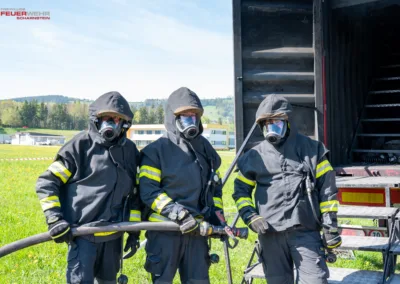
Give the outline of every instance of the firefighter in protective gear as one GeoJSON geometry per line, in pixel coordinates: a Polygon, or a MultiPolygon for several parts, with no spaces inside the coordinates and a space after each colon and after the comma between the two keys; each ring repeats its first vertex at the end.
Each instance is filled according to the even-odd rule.
{"type": "Polygon", "coordinates": [[[153,283],[172,283],[174,276],[179,268],[181,283],[209,283],[209,277],[208,273],[210,262],[207,238],[198,234],[200,221],[204,220],[216,225],[221,225],[214,213],[216,209],[223,211],[221,183],[215,183],[210,187],[206,186],[211,177],[219,179],[218,168],[221,162],[220,158],[207,139],[202,136],[203,128],[201,121],[203,108],[199,98],[194,92],[187,88],[182,87],[171,94],[167,101],[165,112],[165,125],[167,132],[157,140],[147,146],[141,151],[140,168],[140,195],[143,202],[147,205],[148,209],[146,220],[154,222],[167,221],[173,221],[180,225],[181,232],[171,232],[147,231],[146,257],[145,269],[152,274],[153,283]]]}
{"type": "Polygon", "coordinates": [[[310,283],[317,284],[328,283],[329,272],[324,258],[325,252],[320,232],[322,223],[325,240],[330,248],[335,248],[341,245],[341,240],[337,230],[337,219],[336,214],[338,209],[337,192],[335,181],[335,173],[326,156],[328,152],[323,144],[299,133],[291,119],[291,104],[284,98],[273,94],[267,96],[260,105],[256,113],[256,120],[266,139],[246,152],[238,161],[239,172],[234,184],[234,192],[233,197],[242,219],[259,237],[267,282],[273,284],[291,284],[295,282],[294,278],[293,267],[297,269],[297,276],[296,283],[310,283]],[[308,200],[305,188],[305,181],[308,175],[315,186],[312,195],[312,205],[308,200]],[[311,205],[315,207],[319,220],[314,219],[311,205]],[[253,202],[252,193],[255,187],[253,202]]]}
{"type": "MultiPolygon", "coordinates": [[[[71,227],[84,226],[101,226],[116,222],[129,221],[141,221],[139,197],[136,187],[136,177],[139,158],[139,153],[134,143],[126,138],[126,131],[130,126],[133,116],[128,103],[124,97],[117,92],[109,92],[96,99],[89,107],[89,129],[76,135],[61,148],[57,154],[54,161],[38,179],[36,187],[36,191],[45,215],[51,237],[58,243],[68,242],[68,266],[66,275],[68,283],[116,283],[116,276],[120,266],[122,239],[123,233],[119,232],[98,233],[91,235],[72,238],[71,227]]],[[[124,249],[136,250],[140,232],[131,232],[124,249]]]]}

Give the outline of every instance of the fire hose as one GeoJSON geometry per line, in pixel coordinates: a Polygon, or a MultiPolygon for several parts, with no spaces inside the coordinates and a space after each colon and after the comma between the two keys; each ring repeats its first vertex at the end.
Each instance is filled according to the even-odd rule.
{"type": "MultiPolygon", "coordinates": [[[[154,231],[180,231],[179,225],[173,222],[122,222],[105,226],[97,227],[88,227],[82,226],[70,229],[74,237],[103,232],[124,232],[145,230],[154,231]]],[[[52,240],[52,239],[48,232],[39,234],[19,240],[1,247],[0,248],[0,258],[19,250],[41,243],[52,240]]],[[[224,227],[214,226],[206,222],[201,222],[199,228],[200,226],[199,234],[203,236],[221,236],[227,234],[224,227]]],[[[243,239],[246,239],[248,235],[248,228],[232,228],[235,237],[243,239]]]]}

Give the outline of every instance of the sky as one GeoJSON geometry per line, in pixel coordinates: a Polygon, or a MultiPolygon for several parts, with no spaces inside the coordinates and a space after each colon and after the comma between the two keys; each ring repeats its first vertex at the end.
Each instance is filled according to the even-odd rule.
{"type": "Polygon", "coordinates": [[[175,90],[182,86],[186,86],[198,94],[200,98],[211,98],[233,96],[233,64],[232,13],[231,0],[106,0],[18,1],[3,0],[0,4],[0,9],[9,8],[23,8],[27,11],[50,11],[50,20],[18,20],[14,17],[0,16],[0,99],[45,95],[60,95],[84,99],[94,99],[109,91],[118,91],[129,101],[141,101],[152,98],[166,98],[175,90]]]}

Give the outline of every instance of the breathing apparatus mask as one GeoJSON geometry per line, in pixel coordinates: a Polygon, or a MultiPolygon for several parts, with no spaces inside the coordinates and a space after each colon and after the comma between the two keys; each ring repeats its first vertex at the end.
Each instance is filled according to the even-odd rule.
{"type": "Polygon", "coordinates": [[[125,129],[129,127],[127,123],[121,118],[117,116],[105,116],[103,117],[99,117],[97,121],[98,129],[100,134],[106,141],[110,142],[119,137],[122,131],[122,129],[125,129]]]}
{"type": "Polygon", "coordinates": [[[286,120],[278,119],[269,119],[271,120],[267,120],[263,121],[262,131],[265,138],[268,142],[274,145],[278,145],[279,144],[284,140],[287,130],[288,126],[288,122],[286,120]]]}
{"type": "Polygon", "coordinates": [[[200,118],[196,115],[185,115],[181,114],[181,115],[176,116],[175,120],[176,126],[178,130],[186,139],[190,140],[196,138],[199,133],[200,118]]]}

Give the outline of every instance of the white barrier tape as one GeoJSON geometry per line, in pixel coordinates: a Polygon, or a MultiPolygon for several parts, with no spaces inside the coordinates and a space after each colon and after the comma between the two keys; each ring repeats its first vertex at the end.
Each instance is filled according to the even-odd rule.
{"type": "Polygon", "coordinates": [[[28,161],[35,160],[51,160],[55,158],[51,157],[39,157],[37,158],[12,158],[0,159],[0,161],[26,161],[30,160],[28,161]]]}

